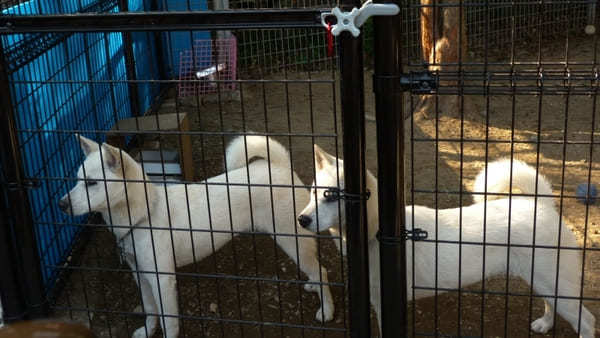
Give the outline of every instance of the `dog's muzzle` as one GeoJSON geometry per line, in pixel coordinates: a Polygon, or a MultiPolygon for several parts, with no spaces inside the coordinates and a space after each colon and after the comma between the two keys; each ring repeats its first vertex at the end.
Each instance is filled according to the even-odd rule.
{"type": "Polygon", "coordinates": [[[301,215],[298,217],[298,221],[301,226],[305,228],[306,228],[311,225],[312,221],[311,217],[305,215],[301,215]]]}

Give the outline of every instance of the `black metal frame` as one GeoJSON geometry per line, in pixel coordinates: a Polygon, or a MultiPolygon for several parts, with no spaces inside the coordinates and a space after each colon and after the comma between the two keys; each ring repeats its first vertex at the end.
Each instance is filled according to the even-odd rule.
{"type": "MultiPolygon", "coordinates": [[[[356,196],[366,196],[365,136],[364,87],[363,70],[363,36],[354,37],[348,32],[343,32],[338,39],[338,56],[340,68],[340,84],[343,136],[344,152],[344,161],[345,191],[356,196]]],[[[361,198],[357,204],[350,200],[345,201],[347,241],[348,263],[348,292],[350,308],[350,329],[351,337],[358,338],[371,336],[370,313],[368,250],[367,198],[361,198]]],[[[360,7],[361,1],[342,1],[341,11],[349,11],[354,7],[360,7]]]]}
{"type": "Polygon", "coordinates": [[[47,315],[48,310],[44,292],[40,263],[37,248],[27,190],[33,186],[31,182],[24,179],[24,175],[15,127],[14,114],[10,92],[8,74],[2,45],[0,42],[0,91],[5,93],[0,104],[0,165],[2,172],[0,183],[1,190],[0,195],[0,239],[2,248],[0,263],[5,272],[0,279],[1,297],[3,309],[3,321],[8,322],[31,318],[39,318],[47,315]]]}
{"type": "Polygon", "coordinates": [[[404,191],[404,130],[403,93],[401,85],[402,71],[402,54],[394,51],[401,51],[401,16],[394,17],[374,17],[375,36],[374,43],[375,56],[374,63],[373,87],[375,92],[378,162],[378,187],[388,187],[388,189],[378,189],[379,213],[379,233],[383,236],[402,239],[395,243],[380,240],[380,291],[382,314],[381,332],[383,337],[402,337],[406,335],[407,326],[406,243],[403,237],[405,232],[404,191]]]}
{"type": "Polygon", "coordinates": [[[55,15],[0,16],[0,32],[5,34],[35,32],[83,32],[106,31],[123,31],[210,30],[256,29],[305,28],[321,27],[321,14],[325,9],[300,9],[272,10],[261,10],[212,11],[122,13],[55,15]]]}

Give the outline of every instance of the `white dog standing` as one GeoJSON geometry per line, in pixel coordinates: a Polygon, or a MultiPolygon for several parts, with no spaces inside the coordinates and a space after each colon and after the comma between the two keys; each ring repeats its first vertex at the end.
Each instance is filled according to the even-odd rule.
{"type": "MultiPolygon", "coordinates": [[[[78,135],[86,159],[76,174],[79,180],[74,188],[59,201],[62,210],[75,216],[94,211],[100,212],[114,234],[127,262],[133,271],[133,275],[141,290],[144,312],[148,314],[160,314],[164,337],[177,337],[179,329],[175,268],[198,261],[212,254],[230,240],[232,235],[226,231],[257,231],[277,234],[276,242],[300,267],[312,283],[306,284],[304,289],[319,293],[322,304],[316,315],[317,320],[329,321],[333,318],[334,306],[329,288],[326,269],[320,267],[316,254],[316,240],[309,237],[294,237],[295,231],[301,235],[311,235],[308,231],[296,226],[294,210],[299,210],[309,202],[308,190],[304,188],[291,189],[292,177],[296,186],[302,184],[296,173],[291,170],[289,154],[282,145],[269,138],[268,143],[270,166],[267,160],[267,138],[262,136],[238,137],[230,143],[226,150],[227,173],[208,179],[209,185],[201,184],[172,184],[165,186],[150,183],[141,166],[126,153],[106,144],[100,144],[78,135]],[[247,160],[257,157],[261,158],[247,165],[247,160]],[[289,186],[269,188],[269,184],[289,186]],[[150,232],[149,227],[162,228],[150,232]],[[247,183],[260,185],[249,188],[247,183]]],[[[147,315],[145,325],[134,332],[133,337],[153,336],[159,317],[147,315]]]]}
{"type": "MultiPolygon", "coordinates": [[[[510,229],[510,245],[533,245],[533,225],[536,224],[535,246],[557,247],[559,238],[559,218],[552,197],[537,197],[537,207],[534,197],[513,197],[511,202],[506,198],[487,201],[487,208],[484,214],[484,195],[477,195],[475,204],[462,208],[462,227],[459,221],[460,208],[437,210],[439,240],[457,241],[462,228],[462,242],[483,243],[484,217],[486,224],[485,243],[507,244],[510,229]],[[509,204],[511,209],[509,226],[509,204]]],[[[447,289],[461,288],[480,281],[483,275],[487,277],[504,274],[507,270],[507,247],[491,245],[485,247],[485,272],[483,272],[483,245],[462,244],[462,266],[459,262],[459,245],[455,243],[438,243],[438,261],[435,262],[435,242],[414,242],[415,284],[421,287],[435,288],[435,263],[438,267],[438,288],[447,289]]],[[[536,248],[533,278],[533,290],[540,295],[545,295],[545,314],[531,323],[531,330],[543,334],[553,327],[555,294],[562,297],[580,297],[580,284],[582,276],[582,258],[580,250],[560,250],[558,289],[556,285],[558,249],[536,248]]],[[[367,204],[371,301],[381,326],[381,313],[379,255],[379,243],[375,236],[379,226],[377,196],[377,179],[367,171],[367,188],[372,192],[367,204]]],[[[343,203],[341,217],[338,213],[338,203],[329,201],[324,196],[325,189],[312,189],[310,202],[298,218],[300,224],[312,231],[338,228],[340,222],[345,225],[343,203]]],[[[579,315],[580,299],[558,298],[556,302],[557,313],[567,320],[581,337],[595,337],[595,317],[582,304],[580,330],[579,325],[579,315]]],[[[525,194],[534,194],[537,176],[537,194],[542,195],[552,195],[551,184],[530,166],[515,160],[512,167],[513,187],[518,188],[525,194]]],[[[337,186],[339,169],[339,183],[343,189],[343,161],[331,156],[315,145],[316,178],[314,185],[322,187],[337,186]]],[[[436,239],[436,210],[422,206],[406,206],[406,229],[413,229],[413,217],[416,227],[427,231],[430,239],[436,239]]],[[[511,275],[521,277],[526,283],[531,283],[532,261],[532,248],[511,246],[509,270],[511,275]]],[[[510,183],[510,161],[503,160],[488,164],[488,192],[508,192],[510,183]]],[[[560,247],[577,247],[576,237],[563,222],[560,231],[560,247]]],[[[412,301],[412,244],[407,243],[407,274],[408,296],[412,301]]],[[[476,178],[475,191],[484,193],[485,185],[485,170],[476,178]]],[[[414,289],[415,299],[432,296],[434,291],[414,289]]]]}

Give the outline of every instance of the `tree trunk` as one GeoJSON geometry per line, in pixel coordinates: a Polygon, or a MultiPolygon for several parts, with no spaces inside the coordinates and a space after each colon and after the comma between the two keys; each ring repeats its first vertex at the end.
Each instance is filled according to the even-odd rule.
{"type": "MultiPolygon", "coordinates": [[[[454,73],[457,74],[459,61],[464,62],[467,50],[466,17],[464,9],[458,6],[461,0],[421,0],[421,6],[434,6],[432,7],[421,7],[421,37],[422,57],[428,64],[429,70],[434,71],[454,73]],[[434,5],[442,3],[447,4],[455,4],[457,7],[438,7],[434,5]]],[[[439,109],[454,113],[459,107],[459,101],[457,96],[440,96],[439,104],[439,109]]],[[[422,107],[424,104],[426,113],[433,108],[433,97],[427,96],[422,99],[422,107]]],[[[459,81],[441,81],[439,86],[456,86],[459,81]]]]}

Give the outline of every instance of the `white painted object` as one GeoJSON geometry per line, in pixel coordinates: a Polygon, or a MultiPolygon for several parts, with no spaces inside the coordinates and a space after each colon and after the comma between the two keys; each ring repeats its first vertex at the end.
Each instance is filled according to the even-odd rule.
{"type": "Polygon", "coordinates": [[[215,73],[225,70],[226,66],[225,64],[218,64],[220,65],[210,67],[203,70],[197,72],[196,75],[197,79],[201,79],[207,77],[214,76],[215,73]]]}
{"type": "Polygon", "coordinates": [[[368,0],[362,5],[360,9],[355,7],[349,12],[342,12],[338,7],[333,8],[331,12],[325,12],[321,14],[321,23],[326,29],[328,26],[326,19],[331,16],[335,16],[338,22],[332,26],[331,34],[337,36],[344,31],[349,31],[354,37],[358,37],[360,34],[359,28],[372,16],[393,16],[399,14],[399,7],[395,4],[376,4],[372,3],[372,0],[368,0]]]}
{"type": "MultiPolygon", "coordinates": [[[[199,79],[203,79],[207,78],[206,80],[210,81],[214,81],[216,78],[216,74],[225,70],[227,65],[223,63],[216,66],[214,66],[210,67],[197,72],[196,74],[196,78],[199,79]]],[[[212,87],[216,86],[216,83],[213,82],[209,84],[212,87]]]]}

